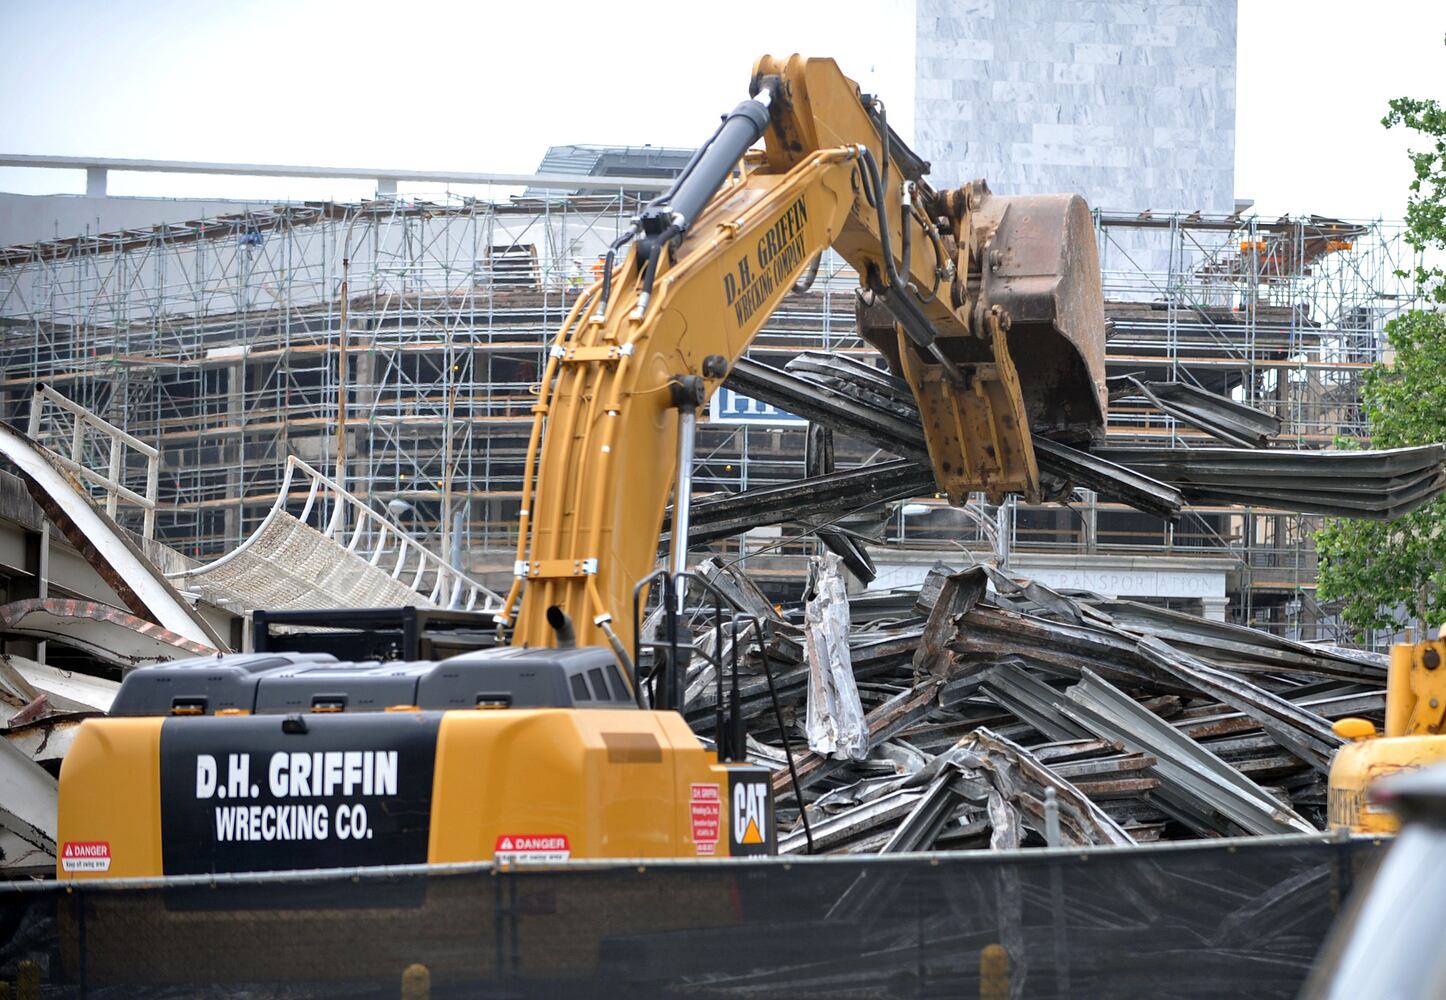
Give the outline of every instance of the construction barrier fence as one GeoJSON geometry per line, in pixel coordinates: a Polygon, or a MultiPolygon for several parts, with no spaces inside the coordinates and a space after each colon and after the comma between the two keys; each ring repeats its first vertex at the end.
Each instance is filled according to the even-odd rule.
{"type": "Polygon", "coordinates": [[[791,996],[947,997],[1291,997],[1297,993],[1337,913],[1385,849],[1381,840],[1280,837],[1108,849],[1069,849],[892,856],[574,864],[546,868],[470,866],[354,870],[154,881],[8,884],[0,888],[0,975],[18,1000],[46,997],[243,997],[253,1000],[347,997],[791,996]]]}

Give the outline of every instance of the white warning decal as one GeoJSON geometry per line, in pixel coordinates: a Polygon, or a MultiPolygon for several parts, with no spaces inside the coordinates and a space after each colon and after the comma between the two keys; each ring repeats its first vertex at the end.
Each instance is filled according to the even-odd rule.
{"type": "Polygon", "coordinates": [[[63,845],[61,852],[61,860],[62,870],[66,872],[104,872],[109,870],[111,862],[110,844],[105,841],[67,841],[63,845]]]}
{"type": "Polygon", "coordinates": [[[720,836],[721,818],[721,806],[720,785],[695,783],[690,785],[690,809],[691,829],[696,855],[707,856],[715,854],[720,836]]]}
{"type": "Polygon", "coordinates": [[[567,835],[505,834],[498,837],[494,849],[494,860],[500,863],[556,863],[566,861],[571,857],[570,843],[567,835]]]}

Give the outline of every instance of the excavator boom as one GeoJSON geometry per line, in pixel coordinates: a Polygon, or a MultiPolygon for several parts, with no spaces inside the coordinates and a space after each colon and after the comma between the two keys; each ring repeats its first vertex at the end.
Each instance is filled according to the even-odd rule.
{"type": "Polygon", "coordinates": [[[514,582],[502,615],[518,645],[552,645],[546,610],[555,606],[572,613],[580,643],[629,648],[634,585],[653,569],[664,512],[679,461],[679,435],[690,439],[695,415],[800,276],[831,246],[859,273],[859,330],[915,391],[938,487],[959,504],[975,491],[1040,497],[1031,433],[1088,441],[1103,428],[1103,312],[1092,226],[1087,208],[1078,196],[996,198],[982,181],[940,195],[924,182],[925,165],[889,130],[879,103],[864,96],[831,59],[759,59],[752,76],[752,99],[739,105],[666,194],[649,205],[623,240],[627,255],[579,298],[550,349],[528,450],[514,582]],[[762,137],[763,150],[744,153],[762,137]]]}

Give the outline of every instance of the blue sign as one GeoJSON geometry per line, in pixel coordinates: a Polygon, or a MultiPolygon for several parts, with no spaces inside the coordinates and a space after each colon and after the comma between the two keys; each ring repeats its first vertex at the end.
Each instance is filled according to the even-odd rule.
{"type": "Polygon", "coordinates": [[[726,387],[720,387],[710,400],[709,415],[710,422],[725,424],[800,425],[808,423],[806,419],[734,391],[726,387]]]}

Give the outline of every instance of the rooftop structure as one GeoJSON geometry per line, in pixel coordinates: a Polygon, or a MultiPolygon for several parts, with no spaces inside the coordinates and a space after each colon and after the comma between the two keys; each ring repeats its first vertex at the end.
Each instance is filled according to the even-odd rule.
{"type": "MultiPolygon", "coordinates": [[[[550,146],[537,169],[540,175],[561,175],[574,174],[592,177],[659,178],[668,180],[682,172],[694,153],[694,149],[644,146],[581,145],[550,146]]],[[[530,186],[524,193],[524,198],[556,197],[562,194],[579,194],[578,188],[569,191],[530,186]]]]}

